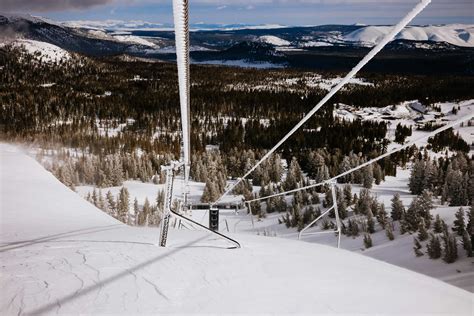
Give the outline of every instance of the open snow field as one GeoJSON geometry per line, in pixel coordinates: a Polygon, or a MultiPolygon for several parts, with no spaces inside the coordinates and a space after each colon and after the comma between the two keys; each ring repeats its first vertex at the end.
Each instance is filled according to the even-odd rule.
{"type": "Polygon", "coordinates": [[[128,227],[109,217],[63,185],[31,158],[16,147],[2,144],[0,148],[1,170],[1,217],[0,242],[1,280],[0,313],[4,315],[58,313],[62,314],[173,313],[249,313],[396,314],[422,314],[473,315],[472,294],[438,280],[351,252],[321,245],[241,234],[233,234],[243,245],[242,249],[229,250],[226,243],[204,232],[189,230],[171,230],[167,249],[157,247],[158,230],[151,228],[136,228],[128,227]]]}

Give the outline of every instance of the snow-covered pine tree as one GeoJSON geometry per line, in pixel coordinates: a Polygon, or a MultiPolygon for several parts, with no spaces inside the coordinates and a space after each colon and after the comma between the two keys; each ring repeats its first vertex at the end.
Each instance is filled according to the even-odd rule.
{"type": "Polygon", "coordinates": [[[134,199],[133,208],[134,212],[136,221],[135,225],[142,225],[141,220],[140,211],[137,198],[134,199]]]}
{"type": "Polygon", "coordinates": [[[432,216],[430,212],[433,207],[432,194],[431,192],[427,190],[423,190],[421,195],[418,199],[418,204],[417,202],[418,210],[418,216],[424,218],[426,227],[429,228],[431,225],[432,216]]]}
{"type": "Polygon", "coordinates": [[[363,180],[362,184],[364,187],[364,188],[368,189],[372,188],[372,185],[374,180],[373,169],[372,165],[365,166],[367,167],[362,168],[362,174],[363,180]]]}
{"type": "Polygon", "coordinates": [[[385,207],[383,203],[381,203],[379,207],[379,210],[376,216],[377,220],[383,229],[385,229],[386,226],[388,221],[387,214],[385,210],[385,207]]]}
{"type": "Polygon", "coordinates": [[[107,204],[103,196],[102,191],[100,188],[98,191],[98,198],[97,207],[107,213],[107,204]]]}
{"type": "Polygon", "coordinates": [[[402,219],[401,218],[403,213],[405,213],[405,209],[402,202],[400,198],[400,194],[398,193],[396,193],[393,197],[391,201],[391,217],[394,221],[402,219]]]}
{"type": "Polygon", "coordinates": [[[416,196],[415,198],[410,205],[408,209],[405,213],[403,218],[406,225],[406,227],[408,231],[413,232],[417,230],[418,228],[419,223],[418,208],[418,199],[416,196]]]}
{"type": "Polygon", "coordinates": [[[456,232],[458,236],[463,236],[464,232],[466,229],[465,221],[464,216],[465,213],[463,208],[461,206],[455,214],[455,221],[454,219],[452,230],[456,232]]]}
{"type": "Polygon", "coordinates": [[[376,162],[373,166],[373,177],[376,185],[379,185],[384,178],[383,171],[379,164],[377,163],[376,162]]]}
{"type": "Polygon", "coordinates": [[[409,187],[412,194],[416,194],[417,195],[421,193],[423,189],[424,173],[425,168],[425,164],[423,160],[416,160],[413,165],[410,176],[409,181],[409,187]]]}
{"type": "Polygon", "coordinates": [[[290,164],[286,178],[283,184],[285,190],[291,190],[297,188],[298,184],[303,180],[302,176],[302,172],[299,164],[296,158],[294,157],[293,157],[290,164]]]}
{"type": "Polygon", "coordinates": [[[414,246],[413,248],[416,256],[418,257],[423,256],[423,252],[421,250],[422,246],[418,239],[415,236],[414,239],[414,246]]]}
{"type": "Polygon", "coordinates": [[[463,177],[461,170],[450,170],[448,169],[446,177],[446,182],[445,182],[447,190],[446,194],[451,206],[458,206],[467,204],[467,187],[464,182],[463,177]]]}
{"type": "Polygon", "coordinates": [[[149,218],[152,212],[152,206],[151,206],[149,201],[147,197],[146,196],[144,203],[143,208],[141,213],[143,214],[142,222],[143,224],[141,225],[146,225],[149,218]]]}
{"type": "Polygon", "coordinates": [[[124,223],[128,223],[129,204],[129,200],[130,196],[128,191],[126,187],[121,187],[117,202],[117,207],[118,219],[124,223]]]}
{"type": "Polygon", "coordinates": [[[387,238],[391,241],[395,239],[391,223],[388,223],[385,227],[386,234],[387,238]]]}
{"type": "Polygon", "coordinates": [[[92,192],[92,197],[91,195],[92,201],[92,202],[97,208],[98,204],[98,197],[96,188],[94,188],[92,192]]]}
{"type": "Polygon", "coordinates": [[[343,190],[344,199],[347,206],[350,206],[352,203],[353,196],[352,195],[352,186],[347,184],[348,185],[344,185],[343,190]]]}
{"type": "Polygon", "coordinates": [[[429,235],[423,218],[420,218],[418,229],[418,237],[419,241],[424,241],[428,239],[429,235]]]}
{"type": "Polygon", "coordinates": [[[433,226],[433,231],[436,233],[442,233],[443,231],[443,222],[440,217],[438,213],[435,218],[435,220],[433,226]]]}
{"type": "Polygon", "coordinates": [[[114,216],[115,218],[116,210],[116,203],[114,197],[111,192],[110,190],[109,190],[106,195],[106,199],[107,205],[109,211],[109,215],[114,216]]]}

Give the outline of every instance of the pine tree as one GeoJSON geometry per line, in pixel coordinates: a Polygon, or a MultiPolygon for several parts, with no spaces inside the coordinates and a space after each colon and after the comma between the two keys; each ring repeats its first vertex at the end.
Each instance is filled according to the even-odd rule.
{"type": "Polygon", "coordinates": [[[462,237],[463,237],[463,248],[465,249],[467,257],[473,257],[473,251],[471,239],[471,236],[469,236],[468,232],[465,230],[462,237]]]}
{"type": "Polygon", "coordinates": [[[466,227],[467,232],[471,235],[474,235],[474,199],[471,203],[470,210],[467,215],[468,217],[468,219],[466,227]]]}
{"type": "Polygon", "coordinates": [[[102,210],[107,213],[107,206],[102,193],[101,189],[99,189],[98,194],[98,208],[102,210]]]}
{"type": "Polygon", "coordinates": [[[391,241],[395,239],[393,231],[392,226],[391,224],[387,224],[385,227],[386,234],[387,238],[391,241]]]}
{"type": "Polygon", "coordinates": [[[122,187],[120,191],[118,199],[117,204],[118,219],[124,223],[128,223],[129,204],[129,200],[130,196],[128,191],[126,187],[122,187]]]}
{"type": "Polygon", "coordinates": [[[447,263],[452,263],[456,261],[458,257],[457,250],[457,244],[456,237],[448,232],[445,232],[445,234],[443,238],[444,244],[443,260],[447,263]]]}
{"type": "Polygon", "coordinates": [[[416,256],[418,257],[423,256],[423,252],[421,250],[422,246],[418,239],[415,236],[414,241],[414,246],[413,248],[416,256]]]}
{"type": "Polygon", "coordinates": [[[149,198],[145,198],[145,199],[142,211],[143,215],[142,221],[144,226],[145,225],[147,224],[147,221],[150,216],[152,212],[152,208],[148,199],[149,198]]]}
{"type": "Polygon", "coordinates": [[[454,170],[449,174],[449,170],[446,177],[447,193],[448,198],[451,206],[458,206],[467,204],[467,187],[463,180],[463,175],[461,170],[454,170]]]}
{"type": "Polygon", "coordinates": [[[458,211],[455,214],[455,221],[454,219],[452,230],[456,232],[459,236],[463,236],[465,229],[466,231],[464,216],[464,210],[461,206],[458,211]]]}
{"type": "Polygon", "coordinates": [[[428,236],[428,232],[426,228],[425,223],[423,218],[421,218],[419,223],[418,232],[418,238],[420,241],[424,241],[428,239],[429,235],[428,236]]]}
{"type": "Polygon", "coordinates": [[[370,234],[375,233],[375,223],[372,215],[370,212],[367,218],[367,232],[370,234]]]}
{"type": "Polygon", "coordinates": [[[98,197],[96,188],[94,188],[92,194],[92,202],[97,208],[98,204],[98,197]]]}
{"type": "Polygon", "coordinates": [[[418,197],[417,202],[418,212],[418,216],[422,217],[425,221],[426,227],[430,227],[432,218],[430,211],[433,207],[432,194],[431,192],[427,190],[423,190],[421,196],[418,197]]]}
{"type": "Polygon", "coordinates": [[[439,215],[440,214],[437,214],[435,220],[433,227],[433,229],[435,233],[442,233],[443,231],[443,223],[439,215]]]}
{"type": "Polygon", "coordinates": [[[344,185],[343,190],[344,199],[346,204],[346,206],[350,206],[352,203],[352,190],[351,185],[344,185]]]}
{"type": "Polygon", "coordinates": [[[106,199],[108,207],[109,213],[110,215],[114,216],[114,215],[116,211],[116,205],[115,200],[111,192],[112,191],[108,191],[106,195],[106,199]]]}
{"type": "Polygon", "coordinates": [[[374,180],[373,169],[372,165],[368,165],[367,167],[362,168],[363,177],[363,181],[362,186],[363,184],[364,188],[369,189],[371,188],[374,180]]]}
{"type": "Polygon", "coordinates": [[[417,195],[421,193],[423,189],[423,182],[424,176],[425,164],[423,160],[416,160],[414,164],[410,175],[409,182],[409,187],[412,194],[416,194],[417,195]]]}
{"type": "Polygon", "coordinates": [[[357,223],[353,220],[349,219],[348,222],[348,234],[351,236],[355,237],[359,235],[359,228],[357,223]]]}
{"type": "Polygon", "coordinates": [[[411,232],[417,231],[418,227],[418,223],[419,223],[417,198],[415,198],[410,205],[404,216],[404,221],[406,225],[407,230],[411,232]]]}
{"type": "Polygon", "coordinates": [[[366,249],[372,247],[373,245],[372,240],[370,234],[365,234],[364,237],[363,242],[364,240],[364,245],[366,249]]]}
{"type": "Polygon", "coordinates": [[[384,178],[383,172],[379,164],[377,162],[373,167],[373,175],[375,182],[376,185],[379,185],[384,178]]]}
{"type": "Polygon", "coordinates": [[[385,229],[385,225],[386,226],[388,221],[387,217],[387,213],[386,213],[384,204],[381,204],[380,206],[380,210],[378,211],[377,216],[376,215],[377,220],[383,229],[385,229]]]}
{"type": "Polygon", "coordinates": [[[400,226],[399,224],[400,233],[401,235],[405,234],[408,230],[408,224],[406,220],[405,219],[405,214],[402,214],[402,216],[400,220],[400,226]]]}
{"type": "Polygon", "coordinates": [[[391,201],[392,202],[391,206],[392,208],[391,213],[391,217],[394,221],[402,219],[401,218],[403,213],[405,213],[405,209],[398,193],[396,193],[393,197],[391,201]]]}
{"type": "Polygon", "coordinates": [[[293,157],[289,166],[287,176],[285,180],[283,185],[284,185],[285,190],[291,190],[297,188],[298,184],[303,180],[302,177],[302,172],[298,162],[296,158],[294,157],[293,157]]]}
{"type": "Polygon", "coordinates": [[[434,235],[435,234],[430,234],[430,239],[427,245],[427,252],[429,256],[430,259],[437,259],[441,257],[441,244],[438,236],[434,235]]]}

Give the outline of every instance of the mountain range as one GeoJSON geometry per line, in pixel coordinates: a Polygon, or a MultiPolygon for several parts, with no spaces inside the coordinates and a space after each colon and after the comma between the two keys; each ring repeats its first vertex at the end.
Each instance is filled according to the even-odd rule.
{"type": "MultiPolygon", "coordinates": [[[[241,61],[251,66],[257,63],[266,63],[277,66],[338,70],[346,69],[353,64],[353,59],[365,55],[370,47],[374,46],[390,30],[390,26],[345,25],[297,26],[267,25],[247,25],[243,24],[221,25],[200,23],[191,26],[191,57],[193,61],[201,63],[210,62],[241,61]]],[[[67,51],[96,56],[126,55],[164,60],[174,60],[174,34],[171,25],[138,21],[85,21],[57,22],[27,15],[9,15],[0,13],[0,42],[7,43],[22,40],[32,40],[55,45],[67,51]]],[[[472,73],[472,54],[474,50],[474,25],[451,24],[446,25],[409,26],[400,33],[393,42],[388,45],[381,56],[405,60],[401,65],[394,65],[393,70],[412,71],[418,72],[417,67],[413,68],[413,58],[422,57],[435,66],[446,67],[455,72],[472,73]]],[[[374,72],[381,68],[392,70],[391,60],[387,59],[379,66],[375,60],[374,72]]]]}

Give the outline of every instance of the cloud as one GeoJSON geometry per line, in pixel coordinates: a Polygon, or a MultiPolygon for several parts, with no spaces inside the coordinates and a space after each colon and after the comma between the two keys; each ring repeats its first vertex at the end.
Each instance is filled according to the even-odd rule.
{"type": "Polygon", "coordinates": [[[220,6],[215,9],[219,10],[222,10],[228,7],[226,6],[228,5],[222,5],[224,6],[220,6]]]}
{"type": "Polygon", "coordinates": [[[102,5],[106,5],[115,1],[113,0],[0,0],[0,11],[23,11],[46,12],[54,11],[77,10],[84,9],[96,6],[102,5]]]}

